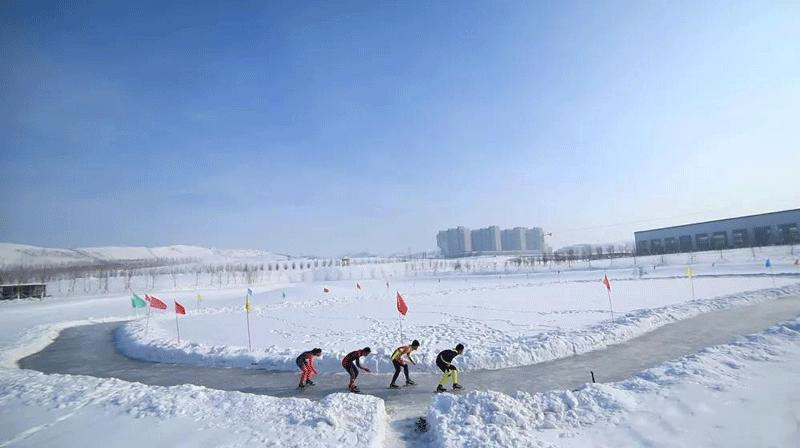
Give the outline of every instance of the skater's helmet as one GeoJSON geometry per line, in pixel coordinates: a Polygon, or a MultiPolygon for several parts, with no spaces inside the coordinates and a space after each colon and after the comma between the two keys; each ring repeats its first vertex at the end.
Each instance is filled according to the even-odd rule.
{"type": "Polygon", "coordinates": [[[415,339],[414,341],[413,339],[411,346],[415,348],[419,347],[420,345],[419,341],[415,339]]]}
{"type": "Polygon", "coordinates": [[[317,356],[321,355],[322,351],[322,349],[320,348],[316,348],[312,349],[312,354],[317,356]]]}
{"type": "Polygon", "coordinates": [[[462,353],[464,350],[464,345],[460,343],[455,347],[455,348],[458,353],[462,353]]]}
{"type": "Polygon", "coordinates": [[[362,349],[362,351],[364,354],[368,354],[372,352],[371,351],[370,347],[366,347],[362,349]]]}

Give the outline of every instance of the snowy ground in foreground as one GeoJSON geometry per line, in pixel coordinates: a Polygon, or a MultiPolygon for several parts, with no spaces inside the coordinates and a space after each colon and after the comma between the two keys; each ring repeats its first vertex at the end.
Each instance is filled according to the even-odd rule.
{"type": "Polygon", "coordinates": [[[156,387],[110,379],[63,375],[47,375],[15,368],[15,361],[44,347],[56,336],[61,328],[95,322],[128,319],[130,310],[119,305],[129,297],[118,297],[17,302],[4,304],[0,317],[0,446],[41,447],[105,446],[139,448],[144,445],[186,447],[209,446],[244,447],[276,444],[295,447],[381,446],[387,426],[383,401],[375,397],[335,394],[320,402],[303,399],[288,399],[213,390],[194,386],[156,387]]]}
{"type": "Polygon", "coordinates": [[[696,277],[694,283],[696,301],[692,301],[689,280],[675,276],[685,272],[684,266],[652,272],[647,278],[637,278],[628,269],[610,272],[616,324],[611,326],[607,293],[600,281],[603,273],[592,271],[563,273],[472,276],[395,280],[388,290],[383,281],[361,280],[362,291],[355,290],[355,281],[300,284],[279,291],[255,292],[250,320],[253,349],[248,351],[243,297],[217,299],[212,292],[197,312],[193,300],[186,304],[190,314],[180,317],[181,342],[177,342],[175,316],[171,312],[154,313],[148,324],[145,318],[128,324],[116,334],[118,347],[128,356],[146,360],[204,365],[219,365],[296,371],[293,359],[302,351],[321,346],[325,354],[317,363],[321,371],[340,372],[340,360],[345,353],[369,345],[374,351],[367,364],[384,372],[390,369],[388,356],[401,342],[394,292],[400,289],[410,309],[402,325],[406,344],[416,337],[423,344],[416,356],[424,369],[435,370],[434,362],[437,351],[463,343],[468,347],[458,364],[467,369],[519,366],[580,353],[632,338],[665,323],[712,310],[764,300],[782,294],[800,293],[797,277],[696,277]],[[780,289],[753,293],[744,293],[774,286],[780,289]],[[331,293],[322,293],[323,286],[330,287],[331,293]]]}
{"type": "Polygon", "coordinates": [[[377,447],[383,444],[386,416],[383,401],[375,397],[346,394],[332,394],[318,402],[305,399],[282,399],[266,396],[214,390],[195,386],[155,387],[117,380],[65,375],[44,375],[35,372],[5,369],[0,374],[0,446],[59,447],[92,446],[132,447],[151,446],[212,446],[245,447],[254,445],[308,447],[377,447]]]}
{"type": "Polygon", "coordinates": [[[731,344],[714,347],[643,372],[632,379],[617,383],[589,385],[580,391],[556,391],[534,394],[520,392],[513,396],[492,392],[471,392],[462,396],[446,394],[437,396],[429,412],[430,438],[432,445],[441,447],[526,446],[574,448],[583,447],[653,446],[662,447],[800,447],[800,318],[774,327],[760,334],[740,337],[731,344]]]}
{"type": "MultiPolygon", "coordinates": [[[[78,297],[0,302],[0,446],[62,447],[91,446],[140,447],[144,444],[152,446],[211,446],[242,447],[272,445],[304,447],[381,446],[386,428],[386,416],[382,399],[367,396],[333,395],[319,403],[304,399],[287,399],[213,390],[194,386],[156,387],[116,380],[108,380],[82,376],[46,375],[16,368],[16,361],[45,347],[62,328],[96,322],[125,320],[133,317],[128,294],[102,297],[78,297]]],[[[220,292],[215,296],[225,301],[227,292],[220,292]]]]}

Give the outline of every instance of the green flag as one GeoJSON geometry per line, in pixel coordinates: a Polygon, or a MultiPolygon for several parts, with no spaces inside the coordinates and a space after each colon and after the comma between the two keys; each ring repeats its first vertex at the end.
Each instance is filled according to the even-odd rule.
{"type": "Polygon", "coordinates": [[[132,307],[135,308],[141,308],[146,307],[146,302],[136,294],[133,294],[133,295],[131,299],[132,307]]]}

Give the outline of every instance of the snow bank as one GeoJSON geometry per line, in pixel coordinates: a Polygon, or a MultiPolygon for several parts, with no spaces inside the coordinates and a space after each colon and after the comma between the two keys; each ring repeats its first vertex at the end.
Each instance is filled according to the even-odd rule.
{"type": "Polygon", "coordinates": [[[332,394],[318,402],[297,398],[281,398],[215,390],[196,386],[153,387],[119,380],[67,375],[47,375],[25,370],[1,369],[0,374],[0,409],[19,409],[25,412],[3,412],[0,434],[4,446],[25,440],[32,446],[77,446],[72,438],[76,433],[94,446],[139,446],[140,436],[121,444],[117,439],[120,432],[136,427],[143,437],[180,428],[179,443],[185,446],[210,445],[237,447],[260,445],[303,447],[377,447],[382,445],[386,427],[386,416],[383,400],[374,397],[349,394],[332,394]],[[88,424],[65,432],[62,420],[79,421],[82,415],[99,416],[103,424],[88,424]]]}
{"type": "Polygon", "coordinates": [[[67,375],[48,375],[16,368],[16,360],[44,348],[64,328],[78,325],[127,319],[131,317],[117,314],[121,310],[129,311],[128,297],[111,297],[107,299],[77,300],[59,303],[8,304],[3,313],[0,335],[0,446],[46,446],[50,447],[105,446],[136,448],[143,446],[216,446],[235,447],[266,446],[329,447],[347,446],[381,447],[386,429],[386,416],[383,401],[375,397],[336,393],[319,402],[296,398],[277,398],[237,392],[220,391],[196,386],[154,387],[119,380],[67,375]]]}
{"type": "MultiPolygon", "coordinates": [[[[481,320],[448,315],[445,324],[413,326],[406,331],[423,341],[423,348],[416,354],[418,370],[437,371],[435,360],[437,351],[463,340],[467,343],[467,351],[456,361],[461,369],[495,369],[520,366],[571,356],[626,341],[669,323],[708,312],[765,301],[788,295],[800,294],[800,283],[787,286],[739,293],[712,299],[698,300],[660,307],[639,309],[617,316],[615,322],[605,321],[575,329],[559,329],[530,334],[514,334],[491,327],[481,320]],[[471,340],[464,340],[463,335],[472,335],[471,340]]],[[[173,337],[174,321],[164,319],[147,324],[142,320],[130,322],[117,330],[115,339],[118,349],[127,356],[148,361],[279,370],[296,371],[294,360],[299,352],[297,348],[276,345],[254,346],[252,351],[239,345],[212,345],[195,342],[184,338],[180,343],[173,337]]],[[[396,320],[385,322],[362,316],[347,327],[356,326],[358,320],[369,321],[369,326],[339,342],[345,329],[336,327],[329,330],[321,328],[307,344],[323,347],[324,355],[317,363],[319,371],[336,372],[341,371],[340,358],[350,350],[369,344],[375,354],[367,360],[371,367],[378,361],[380,371],[389,372],[388,356],[397,344],[396,320]],[[330,330],[330,336],[322,334],[330,330]]],[[[309,302],[273,304],[256,310],[273,319],[268,325],[275,327],[274,320],[293,319],[282,331],[287,340],[309,338],[297,330],[308,325],[316,312],[309,311],[309,302]],[[279,309],[291,309],[287,314],[279,314],[279,309]]],[[[335,314],[333,306],[344,304],[360,308],[359,314],[370,305],[362,299],[344,297],[312,302],[324,305],[325,314],[335,314]]],[[[241,332],[240,325],[244,315],[240,309],[222,308],[214,310],[204,310],[200,314],[221,316],[236,312],[236,328],[241,332]]],[[[573,312],[562,319],[575,319],[577,315],[573,312]]]]}
{"type": "MultiPolygon", "coordinates": [[[[688,419],[694,419],[693,399],[682,395],[681,387],[690,384],[720,394],[733,387],[747,388],[743,381],[756,362],[781,360],[788,350],[793,350],[798,361],[800,357],[797,345],[800,341],[800,318],[773,327],[762,333],[737,338],[733,343],[709,348],[700,352],[643,372],[630,380],[608,384],[590,384],[578,391],[555,391],[533,394],[518,392],[512,396],[496,392],[471,392],[462,396],[444,394],[436,396],[428,413],[428,421],[433,445],[444,447],[521,446],[544,446],[542,432],[551,429],[560,430],[556,438],[569,437],[563,430],[573,430],[601,422],[612,424],[614,432],[626,431],[620,423],[625,415],[654,406],[654,400],[676,395],[675,400],[688,419]]],[[[748,425],[751,429],[764,432],[772,431],[774,427],[768,425],[748,425]]],[[[680,418],[673,415],[664,415],[657,425],[666,425],[669,418],[680,418]]],[[[778,389],[760,392],[778,394],[785,393],[778,389]]],[[[777,375],[784,376],[786,371],[778,370],[777,375]]],[[[794,430],[790,427],[785,430],[790,433],[794,430]]]]}
{"type": "MultiPolygon", "coordinates": [[[[208,345],[184,339],[179,342],[167,330],[172,328],[170,319],[156,316],[149,323],[143,318],[126,323],[115,330],[114,341],[119,351],[131,358],[157,362],[164,362],[208,366],[218,366],[291,371],[298,370],[295,361],[299,351],[273,345],[266,347],[255,347],[251,350],[244,346],[216,345],[208,345]]],[[[286,309],[302,318],[303,310],[313,305],[333,306],[342,303],[354,302],[357,298],[332,297],[324,299],[296,302],[283,302],[267,307],[257,307],[253,313],[253,318],[278,309],[286,309]]],[[[320,371],[341,372],[341,358],[347,353],[341,352],[330,352],[326,349],[323,357],[315,361],[316,366],[320,371]]],[[[241,306],[229,307],[207,308],[198,313],[204,316],[224,316],[233,314],[244,319],[244,312],[241,306]]]]}
{"type": "MultiPolygon", "coordinates": [[[[800,294],[800,282],[787,286],[739,293],[712,299],[695,300],[680,304],[657,308],[637,310],[615,319],[613,323],[609,321],[579,331],[556,331],[548,332],[528,338],[521,338],[519,347],[513,347],[509,354],[510,360],[496,353],[486,359],[479,359],[475,364],[481,365],[485,368],[499,368],[508,363],[512,366],[526,365],[560,358],[595,350],[626,341],[667,324],[699,315],[704,313],[726,309],[738,306],[750,305],[786,296],[800,294]]],[[[470,365],[470,356],[465,356],[464,365],[469,368],[482,368],[470,365]]]]}
{"type": "Polygon", "coordinates": [[[559,427],[578,426],[592,423],[609,412],[634,406],[630,392],[598,383],[578,392],[562,391],[531,395],[523,392],[512,396],[492,391],[474,391],[462,396],[443,394],[436,396],[428,413],[428,422],[433,443],[440,447],[536,446],[533,431],[559,427]]]}

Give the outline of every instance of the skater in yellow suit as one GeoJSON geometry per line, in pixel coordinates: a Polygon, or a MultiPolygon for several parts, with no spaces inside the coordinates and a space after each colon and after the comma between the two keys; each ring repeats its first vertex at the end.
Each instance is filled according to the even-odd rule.
{"type": "Polygon", "coordinates": [[[398,378],[402,367],[406,380],[406,385],[413,385],[416,383],[410,379],[409,375],[408,366],[403,358],[404,356],[413,364],[417,364],[411,356],[412,351],[417,350],[420,345],[419,340],[414,340],[410,346],[403,346],[399,347],[393,352],[391,357],[392,363],[395,369],[395,372],[389,387],[394,389],[400,387],[395,383],[398,378]]]}

